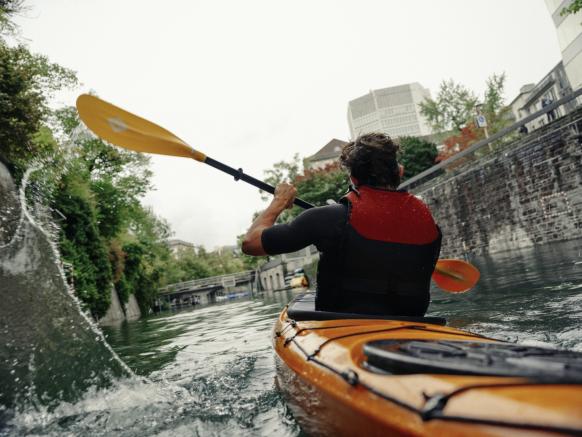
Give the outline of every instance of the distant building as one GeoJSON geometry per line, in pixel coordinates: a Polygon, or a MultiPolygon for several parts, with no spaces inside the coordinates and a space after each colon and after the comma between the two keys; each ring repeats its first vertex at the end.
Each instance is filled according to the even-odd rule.
{"type": "Polygon", "coordinates": [[[220,256],[230,253],[236,255],[240,254],[240,250],[238,245],[224,245],[226,246],[221,246],[217,248],[216,248],[215,252],[220,256]]]}
{"type": "Polygon", "coordinates": [[[285,275],[286,273],[284,264],[281,256],[276,256],[260,267],[259,276],[262,290],[274,290],[283,289],[285,286],[285,275]]]}
{"type": "Polygon", "coordinates": [[[304,164],[306,168],[314,170],[323,168],[330,164],[338,162],[338,159],[344,146],[349,143],[334,138],[313,155],[305,159],[304,164]]]}
{"type": "Polygon", "coordinates": [[[179,256],[183,251],[188,250],[195,250],[194,244],[178,239],[169,239],[166,243],[170,250],[173,256],[179,256]]]}
{"type": "MultiPolygon", "coordinates": [[[[562,62],[560,61],[549,73],[536,84],[527,84],[522,87],[519,94],[509,105],[516,121],[518,121],[542,109],[546,106],[572,93],[572,89],[562,62]]],[[[530,132],[550,122],[555,119],[567,114],[575,108],[576,102],[571,102],[557,108],[546,116],[540,117],[526,124],[527,130],[530,132]]]]}
{"type": "Polygon", "coordinates": [[[580,23],[582,22],[582,13],[570,14],[562,17],[561,13],[562,9],[572,3],[572,0],[545,0],[548,9],[552,17],[557,34],[559,44],[562,55],[562,60],[565,72],[573,90],[577,90],[582,84],[582,27],[580,23]]]}
{"type": "Polygon", "coordinates": [[[529,84],[523,85],[520,89],[519,93],[509,105],[512,113],[513,118],[517,121],[525,117],[524,112],[522,109],[527,101],[535,85],[533,82],[529,84]]]}
{"type": "Polygon", "coordinates": [[[305,267],[315,261],[319,260],[319,252],[315,246],[309,246],[296,252],[279,255],[271,258],[267,263],[262,265],[259,269],[259,275],[261,286],[263,290],[275,290],[285,288],[285,276],[291,274],[297,269],[305,267]]]}
{"type": "Polygon", "coordinates": [[[420,113],[419,104],[430,97],[430,91],[417,83],[413,83],[376,90],[372,90],[367,94],[350,101],[348,105],[348,121],[352,140],[361,134],[373,132],[382,132],[394,138],[405,136],[422,136],[432,134],[431,128],[420,113]]]}
{"type": "Polygon", "coordinates": [[[282,259],[286,266],[286,274],[290,273],[299,268],[303,268],[305,266],[310,264],[315,261],[319,260],[319,253],[316,247],[311,244],[310,246],[295,252],[284,254],[282,255],[282,259]]]}

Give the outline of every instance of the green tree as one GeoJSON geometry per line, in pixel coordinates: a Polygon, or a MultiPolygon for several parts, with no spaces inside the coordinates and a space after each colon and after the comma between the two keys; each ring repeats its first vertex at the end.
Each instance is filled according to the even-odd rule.
{"type": "Polygon", "coordinates": [[[174,261],[178,268],[178,270],[173,274],[177,275],[169,281],[170,283],[179,282],[201,278],[212,276],[213,272],[206,258],[205,250],[198,249],[202,254],[198,254],[195,250],[184,251],[178,259],[174,261]]]}
{"type": "MultiPolygon", "coordinates": [[[[347,172],[337,163],[331,164],[322,169],[311,170],[309,169],[305,170],[303,174],[299,174],[299,156],[295,155],[292,161],[288,162],[282,161],[276,164],[276,170],[267,170],[264,174],[277,174],[277,177],[268,181],[275,186],[280,182],[287,181],[294,184],[297,189],[297,197],[302,199],[317,206],[321,206],[326,204],[330,201],[338,201],[346,192],[349,184],[347,172]]],[[[282,213],[278,220],[279,223],[287,222],[302,212],[302,208],[295,206],[291,209],[287,210],[282,213]]]]}
{"type": "Polygon", "coordinates": [[[62,108],[55,113],[55,117],[59,124],[63,142],[72,142],[72,156],[69,161],[68,167],[77,174],[88,182],[96,205],[100,234],[109,241],[117,237],[126,230],[130,222],[141,207],[140,199],[151,187],[151,179],[152,173],[149,167],[149,158],[142,154],[128,151],[114,147],[97,138],[93,138],[85,131],[80,133],[80,122],[75,108],[62,108]]]}
{"type": "Polygon", "coordinates": [[[231,252],[208,252],[201,246],[192,249],[183,251],[176,257],[172,257],[168,262],[169,265],[164,276],[164,285],[168,284],[213,276],[240,272],[248,269],[242,258],[231,252]]]}
{"type": "Polygon", "coordinates": [[[10,18],[20,12],[24,9],[23,4],[23,0],[0,0],[0,35],[5,34],[14,34],[16,27],[10,18]]]}
{"type": "Polygon", "coordinates": [[[0,157],[9,164],[17,179],[31,160],[49,156],[55,149],[47,148],[47,144],[40,144],[33,141],[35,136],[46,121],[50,113],[48,102],[53,92],[62,89],[71,88],[77,84],[76,76],[72,71],[50,62],[45,56],[31,54],[25,46],[10,47],[0,38],[0,143],[2,147],[0,151],[0,157]]]}
{"type": "Polygon", "coordinates": [[[119,237],[121,243],[121,249],[114,258],[121,258],[122,269],[115,285],[123,301],[127,301],[130,294],[135,294],[142,312],[146,313],[152,305],[157,295],[159,288],[166,284],[164,278],[166,271],[173,263],[168,247],[165,242],[170,235],[170,228],[167,221],[156,216],[153,211],[140,205],[133,209],[124,234],[119,237]]]}
{"type": "Polygon", "coordinates": [[[232,252],[228,251],[219,253],[217,250],[206,254],[206,260],[210,268],[213,275],[220,275],[234,273],[246,270],[243,261],[236,255],[232,252]]]}
{"type": "Polygon", "coordinates": [[[59,239],[62,258],[73,265],[72,275],[78,297],[96,318],[103,316],[109,307],[111,286],[114,282],[122,299],[126,301],[130,293],[135,293],[143,309],[147,309],[155,297],[163,276],[163,270],[169,263],[169,250],[164,242],[170,233],[168,224],[140,204],[141,196],[150,188],[151,173],[148,158],[143,155],[118,149],[94,138],[81,128],[75,108],[50,109],[49,103],[55,91],[75,87],[78,82],[74,72],[50,61],[44,56],[33,54],[22,44],[12,47],[2,37],[8,34],[15,36],[16,27],[10,19],[22,9],[22,0],[0,0],[0,159],[6,162],[18,179],[31,162],[43,161],[43,171],[33,173],[38,188],[43,188],[42,199],[66,218],[61,221],[59,239]]]}
{"type": "Polygon", "coordinates": [[[123,274],[115,284],[115,286],[121,300],[127,302],[130,294],[134,293],[142,312],[147,313],[151,307],[157,295],[158,290],[161,285],[161,280],[163,273],[161,265],[157,265],[155,252],[149,252],[150,247],[146,244],[138,241],[124,244],[123,249],[125,259],[124,264],[123,274]]]}
{"type": "Polygon", "coordinates": [[[53,158],[58,147],[46,125],[51,113],[48,103],[55,91],[73,88],[78,82],[74,72],[50,61],[44,56],[33,54],[22,44],[12,47],[8,45],[3,36],[17,28],[11,20],[12,16],[24,10],[22,0],[0,0],[0,159],[7,163],[17,180],[31,161],[46,158],[53,158]]]}
{"type": "Polygon", "coordinates": [[[486,116],[489,134],[494,134],[512,123],[510,115],[511,111],[511,108],[505,105],[505,97],[504,97],[506,77],[505,73],[500,74],[493,74],[487,79],[482,108],[482,113],[486,116]]]}
{"type": "MultiPolygon", "coordinates": [[[[85,209],[89,221],[95,225],[98,238],[108,250],[110,266],[91,266],[92,257],[84,246],[80,245],[76,254],[63,250],[63,258],[73,264],[76,269],[85,271],[93,268],[109,270],[110,276],[122,301],[126,303],[131,293],[135,294],[142,309],[146,312],[155,298],[163,277],[163,270],[169,257],[169,251],[164,242],[170,233],[168,224],[155,216],[152,212],[141,205],[141,198],[150,187],[151,172],[149,168],[149,159],[143,155],[116,148],[90,135],[79,127],[79,120],[74,108],[63,108],[55,113],[61,142],[70,144],[64,178],[78,181],[77,187],[82,187],[82,197],[91,210],[85,209]]],[[[66,205],[66,197],[72,189],[66,185],[59,188],[63,195],[56,197],[53,205],[66,216],[65,226],[70,226],[66,205]]],[[[102,316],[101,307],[95,309],[95,302],[80,292],[80,297],[97,317],[102,316]]],[[[110,287],[103,288],[95,284],[95,293],[109,293],[110,287]]],[[[67,245],[67,235],[63,233],[60,240],[63,246],[67,245]]]]}
{"type": "Polygon", "coordinates": [[[408,179],[426,170],[434,165],[438,152],[435,144],[431,142],[415,137],[401,137],[399,141],[401,148],[399,154],[399,160],[404,167],[404,179],[408,179]]]}
{"type": "Polygon", "coordinates": [[[478,105],[481,112],[487,119],[487,130],[490,135],[494,134],[512,123],[512,119],[510,115],[510,108],[506,106],[504,96],[506,77],[505,73],[491,75],[486,82],[486,89],[481,104],[477,105],[478,100],[475,94],[462,85],[458,84],[451,80],[442,83],[436,100],[428,99],[420,104],[420,111],[435,131],[440,132],[447,131],[443,139],[445,143],[453,137],[464,136],[463,131],[469,129],[473,130],[475,134],[474,142],[484,138],[484,129],[473,127],[478,105]]]}
{"type": "MultiPolygon", "coordinates": [[[[273,186],[276,186],[281,183],[286,182],[293,182],[299,174],[301,162],[298,154],[295,154],[290,162],[280,161],[274,164],[272,168],[264,171],[265,179],[264,177],[265,182],[273,186]]],[[[261,192],[261,198],[265,200],[269,199],[271,195],[262,191],[261,192]]]]}
{"type": "Polygon", "coordinates": [[[106,312],[110,303],[110,294],[112,283],[111,267],[109,262],[107,246],[99,234],[97,222],[97,215],[90,197],[88,184],[72,175],[63,179],[60,189],[56,196],[55,201],[59,206],[59,210],[66,218],[61,227],[60,249],[62,258],[73,265],[73,279],[77,296],[88,308],[95,318],[101,318],[106,312]]]}
{"type": "Polygon", "coordinates": [[[128,225],[128,238],[135,238],[148,243],[155,244],[155,248],[162,247],[168,248],[165,242],[172,234],[169,223],[164,219],[155,215],[155,214],[151,208],[141,207],[141,208],[134,210],[130,223],[128,225]]]}
{"type": "Polygon", "coordinates": [[[439,91],[435,100],[430,98],[420,103],[420,111],[435,132],[442,132],[452,130],[459,132],[474,114],[475,106],[478,100],[476,95],[463,85],[456,83],[451,79],[441,82],[439,91]]]}
{"type": "MultiPolygon", "coordinates": [[[[306,170],[302,176],[296,177],[295,182],[298,192],[298,196],[304,200],[317,206],[321,206],[326,204],[330,201],[338,201],[346,192],[349,185],[348,175],[347,171],[340,166],[339,163],[329,165],[323,169],[311,170],[306,170]]],[[[298,207],[294,207],[296,213],[301,211],[298,207]]]]}
{"type": "Polygon", "coordinates": [[[568,6],[563,8],[560,13],[563,16],[576,13],[582,9],[582,0],[573,0],[568,6]]]}

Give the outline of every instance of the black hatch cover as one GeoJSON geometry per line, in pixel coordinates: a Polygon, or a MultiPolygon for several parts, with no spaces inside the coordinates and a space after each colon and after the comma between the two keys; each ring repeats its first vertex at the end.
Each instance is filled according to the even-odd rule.
{"type": "Polygon", "coordinates": [[[545,380],[582,383],[582,352],[557,350],[499,342],[404,340],[380,340],[367,343],[364,347],[368,367],[393,374],[415,374],[419,373],[500,376],[518,376],[545,380]]]}

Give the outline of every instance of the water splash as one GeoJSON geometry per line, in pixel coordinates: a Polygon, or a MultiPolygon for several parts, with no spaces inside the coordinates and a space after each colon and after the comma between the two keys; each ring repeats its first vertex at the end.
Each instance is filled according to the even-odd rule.
{"type": "Polygon", "coordinates": [[[24,435],[58,436],[62,435],[121,436],[180,436],[207,435],[298,436],[299,430],[274,385],[274,363],[268,332],[280,305],[265,305],[258,302],[247,301],[213,306],[160,317],[153,317],[119,327],[109,327],[105,331],[113,342],[129,341],[128,349],[118,346],[122,357],[141,356],[141,352],[153,352],[156,359],[150,362],[139,360],[134,364],[139,373],[148,373],[151,382],[144,383],[136,378],[120,378],[111,387],[104,389],[89,388],[76,402],[62,402],[54,409],[40,408],[24,410],[13,418],[8,431],[11,436],[24,435]],[[164,357],[164,352],[177,351],[169,362],[164,357]]]}
{"type": "Polygon", "coordinates": [[[133,376],[132,372],[110,347],[99,329],[88,315],[83,311],[80,303],[67,283],[54,237],[35,221],[27,205],[26,190],[31,174],[39,168],[31,168],[26,173],[17,194],[7,168],[0,163],[0,198],[7,201],[2,204],[2,221],[0,248],[0,296],[2,303],[0,310],[0,331],[3,340],[0,344],[0,424],[5,423],[17,410],[54,408],[63,402],[71,402],[80,398],[89,387],[101,388],[110,386],[116,378],[133,376]]]}

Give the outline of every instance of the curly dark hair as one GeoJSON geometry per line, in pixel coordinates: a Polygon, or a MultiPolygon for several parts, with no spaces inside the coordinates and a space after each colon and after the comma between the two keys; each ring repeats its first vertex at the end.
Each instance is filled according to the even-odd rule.
{"type": "Polygon", "coordinates": [[[393,142],[391,138],[387,135],[382,133],[369,133],[362,135],[345,145],[340,156],[340,162],[360,184],[386,188],[397,188],[400,184],[400,172],[397,157],[397,153],[399,149],[399,145],[393,142]]]}

